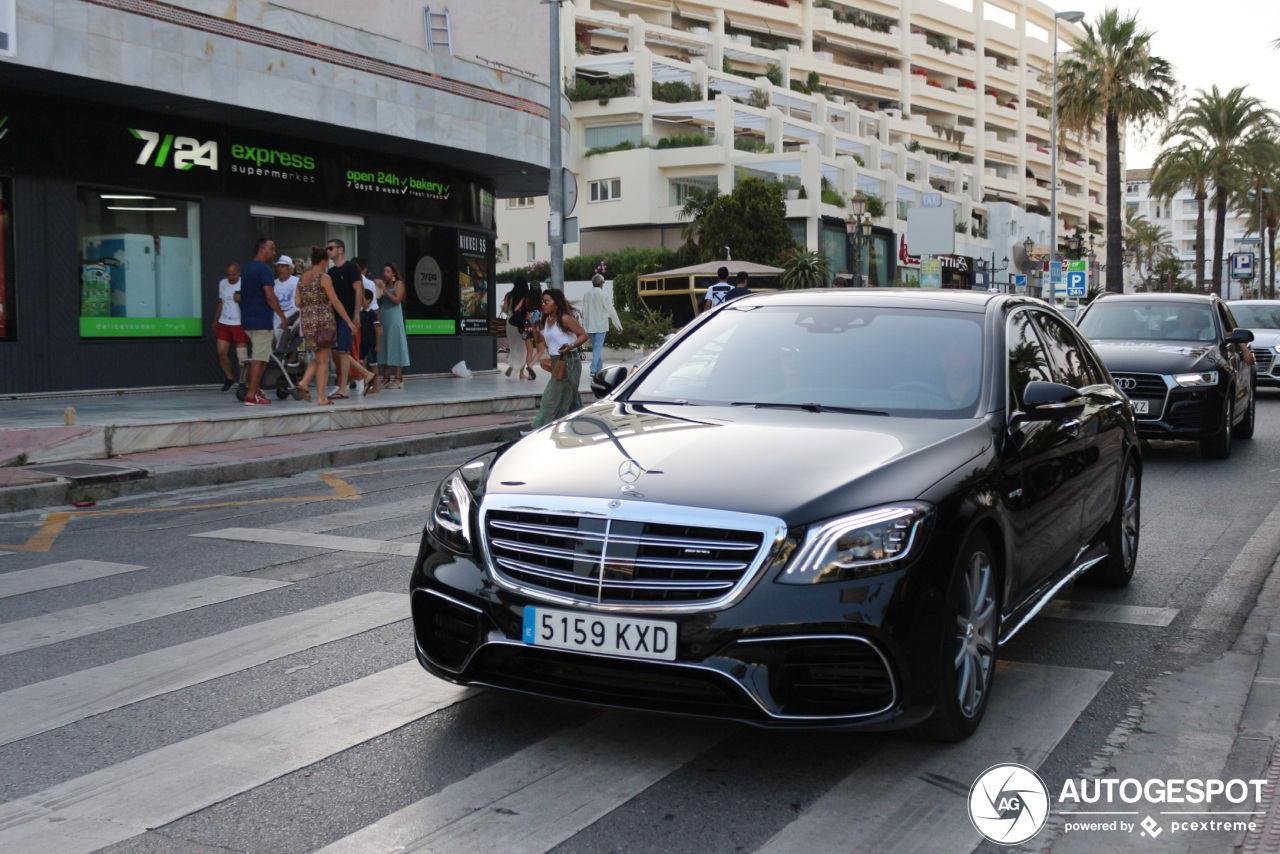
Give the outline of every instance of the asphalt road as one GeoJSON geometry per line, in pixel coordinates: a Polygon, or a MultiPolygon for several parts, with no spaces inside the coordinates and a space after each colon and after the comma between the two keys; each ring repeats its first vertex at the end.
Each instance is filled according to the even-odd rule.
{"type": "MultiPolygon", "coordinates": [[[[1134,715],[1169,676],[1212,665],[1233,647],[1270,568],[1270,560],[1240,558],[1247,544],[1266,546],[1280,478],[1280,392],[1262,392],[1256,439],[1238,442],[1229,461],[1204,461],[1194,446],[1159,444],[1146,454],[1141,546],[1136,581],[1122,592],[1069,587],[1053,615],[1037,617],[1003,652],[996,702],[978,735],[960,747],[940,747],[903,735],[811,735],[603,712],[439,683],[411,664],[406,585],[431,490],[448,470],[480,449],[385,461],[365,467],[108,502],[66,519],[32,512],[0,517],[0,603],[0,846],[8,851],[231,852],[390,851],[668,852],[985,851],[964,810],[964,797],[977,771],[1005,759],[1036,764],[1050,789],[1113,757],[1139,725],[1134,715]],[[33,542],[51,543],[46,552],[15,549],[33,542]]],[[[1225,835],[1200,850],[1231,850],[1225,835]]],[[[1056,850],[1057,836],[1044,836],[1038,850],[1056,850]]]]}

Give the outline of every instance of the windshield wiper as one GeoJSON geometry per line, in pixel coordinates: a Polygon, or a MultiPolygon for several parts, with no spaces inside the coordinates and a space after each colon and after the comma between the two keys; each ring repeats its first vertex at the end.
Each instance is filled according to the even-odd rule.
{"type": "Polygon", "coordinates": [[[795,409],[819,413],[824,412],[838,412],[842,413],[884,416],[888,416],[889,412],[865,409],[826,405],[814,402],[790,403],[756,402],[732,402],[731,407],[748,406],[767,409],[795,409]]]}

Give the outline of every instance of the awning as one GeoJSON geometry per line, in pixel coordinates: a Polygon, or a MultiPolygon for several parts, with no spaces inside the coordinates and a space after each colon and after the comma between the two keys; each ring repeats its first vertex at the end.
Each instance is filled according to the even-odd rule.
{"type": "Polygon", "coordinates": [[[802,39],[804,34],[799,26],[766,19],[734,12],[726,12],[727,23],[736,28],[772,35],[784,36],[797,39],[802,39]]]}
{"type": "Polygon", "coordinates": [[[612,77],[616,77],[634,73],[635,60],[633,55],[627,54],[611,54],[609,55],[585,57],[577,61],[574,66],[576,72],[612,77]]]}
{"type": "Polygon", "coordinates": [[[675,6],[677,12],[682,16],[687,18],[709,22],[714,22],[718,19],[714,10],[705,7],[692,5],[684,2],[679,2],[675,6]]]}
{"type": "Polygon", "coordinates": [[[1051,178],[1051,173],[1048,168],[1033,164],[1027,163],[1026,170],[1030,176],[1039,181],[1050,182],[1051,178]]]}
{"type": "Polygon", "coordinates": [[[907,59],[905,55],[899,52],[888,49],[881,45],[875,43],[847,37],[822,31],[817,34],[821,40],[840,46],[857,50],[896,60],[907,59]]]}

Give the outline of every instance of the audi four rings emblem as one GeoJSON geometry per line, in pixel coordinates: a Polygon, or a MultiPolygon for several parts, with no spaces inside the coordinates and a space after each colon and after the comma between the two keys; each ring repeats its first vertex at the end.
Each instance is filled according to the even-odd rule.
{"type": "Polygon", "coordinates": [[[1121,377],[1114,380],[1119,389],[1127,391],[1133,390],[1137,388],[1138,382],[1136,378],[1128,377],[1121,377]]]}

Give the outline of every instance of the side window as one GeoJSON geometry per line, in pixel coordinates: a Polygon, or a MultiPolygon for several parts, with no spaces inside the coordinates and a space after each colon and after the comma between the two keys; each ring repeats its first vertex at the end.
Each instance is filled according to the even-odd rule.
{"type": "Polygon", "coordinates": [[[1049,365],[1049,357],[1032,320],[1032,312],[1024,310],[1016,312],[1009,318],[1006,339],[1008,366],[1009,402],[1010,408],[1020,408],[1022,400],[1022,394],[1027,384],[1033,381],[1054,381],[1049,365]]]}
{"type": "Polygon", "coordinates": [[[1223,327],[1223,336],[1230,335],[1232,331],[1236,328],[1236,321],[1225,303],[1218,302],[1217,307],[1220,321],[1223,327]]]}
{"type": "Polygon", "coordinates": [[[1080,338],[1063,320],[1045,313],[1037,313],[1037,319],[1043,332],[1051,364],[1060,382],[1078,389],[1105,383],[1104,376],[1097,368],[1087,347],[1082,344],[1080,338]]]}

